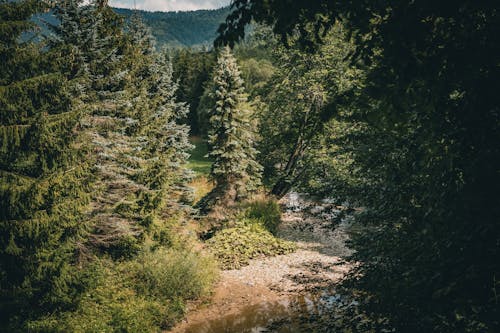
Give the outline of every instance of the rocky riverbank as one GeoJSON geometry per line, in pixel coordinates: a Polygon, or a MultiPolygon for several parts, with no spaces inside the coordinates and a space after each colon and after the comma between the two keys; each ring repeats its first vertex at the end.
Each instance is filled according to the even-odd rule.
{"type": "Polygon", "coordinates": [[[335,287],[336,283],[348,272],[351,266],[344,258],[352,252],[346,247],[347,231],[350,223],[349,210],[343,206],[338,206],[326,200],[316,201],[293,192],[280,202],[283,211],[281,224],[278,231],[278,237],[297,243],[297,251],[290,254],[251,260],[249,265],[240,269],[223,271],[210,303],[204,305],[192,304],[184,321],[174,328],[173,332],[207,333],[218,332],[266,332],[268,326],[275,322],[277,316],[285,320],[291,303],[310,302],[321,299],[321,295],[335,287]]]}

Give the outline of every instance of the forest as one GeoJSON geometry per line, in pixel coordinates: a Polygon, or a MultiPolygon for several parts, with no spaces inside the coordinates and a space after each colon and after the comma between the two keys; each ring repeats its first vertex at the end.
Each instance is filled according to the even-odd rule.
{"type": "Polygon", "coordinates": [[[200,10],[184,12],[159,12],[137,11],[126,9],[114,8],[114,11],[128,19],[136,12],[140,13],[141,17],[146,25],[151,29],[151,32],[157,42],[160,46],[166,45],[171,48],[176,47],[211,47],[216,36],[219,25],[224,22],[226,17],[230,12],[228,7],[211,10],[200,10]]]}
{"type": "Polygon", "coordinates": [[[229,8],[188,13],[149,13],[111,8],[107,0],[0,0],[0,332],[189,332],[193,333],[252,332],[482,332],[500,332],[500,166],[500,30],[499,7],[495,1],[409,1],[233,0],[229,8]],[[215,35],[208,27],[220,25],[215,35]]]}

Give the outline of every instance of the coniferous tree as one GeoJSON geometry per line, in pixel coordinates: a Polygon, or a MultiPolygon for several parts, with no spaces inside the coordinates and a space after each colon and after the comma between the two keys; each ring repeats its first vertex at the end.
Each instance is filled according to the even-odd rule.
{"type": "Polygon", "coordinates": [[[131,103],[131,113],[136,121],[131,140],[137,148],[134,155],[140,167],[135,174],[134,179],[144,187],[139,195],[141,206],[145,231],[150,231],[155,228],[150,223],[157,220],[155,216],[168,209],[178,207],[178,200],[186,196],[187,192],[186,181],[189,177],[185,164],[188,157],[187,151],[191,146],[188,140],[189,127],[177,123],[187,114],[187,108],[184,103],[176,102],[177,83],[172,80],[172,66],[165,52],[154,53],[154,40],[149,29],[144,24],[137,14],[130,23],[129,38],[132,42],[130,47],[131,73],[128,92],[131,103]]]}
{"type": "Polygon", "coordinates": [[[129,256],[138,251],[144,238],[152,228],[152,222],[158,220],[154,218],[168,202],[172,205],[185,191],[186,172],[183,165],[187,157],[186,150],[190,147],[187,138],[188,128],[175,122],[186,113],[184,105],[175,102],[176,85],[172,79],[172,70],[167,59],[155,52],[154,39],[139,15],[134,15],[124,34],[122,23],[105,3],[93,2],[89,6],[74,5],[65,11],[72,15],[60,15],[60,21],[70,21],[63,25],[85,36],[80,38],[69,38],[70,34],[59,31],[64,46],[78,44],[72,48],[83,49],[85,63],[81,66],[87,70],[80,73],[86,85],[86,99],[89,110],[86,120],[86,128],[97,156],[96,175],[99,190],[95,192],[89,217],[94,228],[83,250],[97,249],[119,256],[129,256]],[[87,29],[87,22],[95,23],[87,29]]]}
{"type": "Polygon", "coordinates": [[[152,54],[155,50],[155,46],[156,42],[152,34],[151,30],[143,21],[140,14],[138,12],[134,12],[130,19],[128,26],[130,36],[132,45],[138,49],[145,55],[152,54]]]}
{"type": "Polygon", "coordinates": [[[256,189],[260,183],[262,166],[256,161],[257,151],[254,147],[256,139],[252,118],[252,111],[246,95],[236,60],[227,46],[221,52],[214,72],[213,85],[213,96],[215,104],[209,115],[210,119],[209,142],[211,149],[209,156],[214,159],[211,171],[211,176],[217,185],[208,197],[216,201],[225,200],[232,201],[240,199],[256,189]]]}
{"type": "Polygon", "coordinates": [[[96,157],[94,173],[96,177],[96,189],[93,193],[91,207],[86,218],[91,228],[88,238],[81,243],[80,250],[81,259],[85,260],[91,257],[94,249],[114,251],[117,246],[130,245],[130,240],[140,234],[139,229],[129,217],[124,217],[121,212],[117,212],[120,202],[125,201],[123,193],[132,192],[138,188],[136,183],[128,179],[127,154],[134,149],[129,143],[129,137],[125,130],[135,123],[128,111],[128,102],[124,91],[129,72],[123,58],[123,50],[124,38],[120,19],[108,10],[106,5],[94,0],[85,5],[81,0],[68,0],[57,3],[54,12],[61,24],[51,27],[54,33],[49,40],[49,45],[69,59],[68,63],[62,64],[61,69],[67,76],[72,77],[79,83],[81,97],[85,104],[85,116],[82,123],[96,157]]]}
{"type": "Polygon", "coordinates": [[[0,259],[0,310],[4,319],[16,320],[36,312],[46,312],[56,307],[70,303],[74,294],[76,269],[73,265],[78,244],[86,233],[87,225],[82,222],[91,184],[89,176],[91,159],[87,155],[79,122],[82,115],[78,101],[73,100],[70,92],[73,82],[54,69],[55,63],[64,61],[58,53],[29,42],[21,42],[20,35],[31,28],[30,16],[42,8],[40,1],[0,1],[0,33],[2,37],[0,71],[0,259]]]}
{"type": "Polygon", "coordinates": [[[161,160],[161,170],[155,173],[157,177],[161,176],[163,180],[157,184],[163,183],[169,189],[164,196],[175,200],[188,194],[188,190],[185,183],[192,176],[185,167],[189,155],[187,151],[193,147],[189,142],[189,127],[179,123],[188,114],[188,105],[176,100],[176,94],[178,90],[178,83],[174,81],[172,64],[165,51],[154,56],[153,62],[150,67],[152,79],[149,88],[149,96],[152,103],[152,111],[145,125],[149,139],[148,149],[153,160],[161,160]]]}

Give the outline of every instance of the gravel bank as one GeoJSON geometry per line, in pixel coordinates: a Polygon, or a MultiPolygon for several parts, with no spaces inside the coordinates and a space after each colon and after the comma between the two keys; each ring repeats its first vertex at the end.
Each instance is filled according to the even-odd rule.
{"type": "Polygon", "coordinates": [[[173,332],[191,332],[190,328],[205,322],[230,314],[237,314],[240,309],[256,304],[286,300],[289,296],[310,293],[332,287],[349,271],[351,265],[343,259],[352,252],[346,247],[345,242],[348,238],[346,230],[349,226],[349,217],[345,215],[346,209],[324,201],[320,202],[305,199],[293,194],[284,198],[281,202],[283,209],[282,222],[278,231],[278,236],[284,239],[296,242],[298,248],[296,252],[290,254],[251,260],[248,266],[235,270],[229,270],[221,272],[221,278],[210,304],[206,305],[193,304],[185,320],[173,329],[173,332]]]}

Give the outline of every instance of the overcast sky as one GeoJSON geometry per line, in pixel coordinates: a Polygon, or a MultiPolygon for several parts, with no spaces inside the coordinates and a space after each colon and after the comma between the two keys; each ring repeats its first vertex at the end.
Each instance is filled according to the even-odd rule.
{"type": "MultiPolygon", "coordinates": [[[[222,7],[229,4],[231,0],[136,0],[137,9],[152,11],[183,11],[203,9],[213,9],[222,7]]],[[[127,8],[134,8],[134,0],[110,0],[109,4],[114,7],[127,8]]]]}

